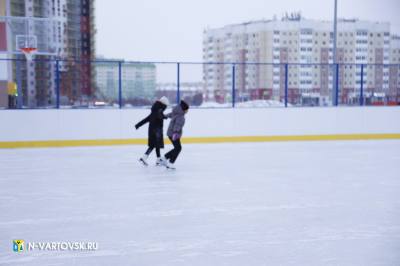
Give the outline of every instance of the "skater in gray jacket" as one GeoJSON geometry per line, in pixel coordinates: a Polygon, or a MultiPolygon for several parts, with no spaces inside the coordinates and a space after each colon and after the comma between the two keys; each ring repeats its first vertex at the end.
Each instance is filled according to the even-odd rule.
{"type": "Polygon", "coordinates": [[[172,143],[174,147],[172,150],[165,154],[163,161],[164,165],[169,169],[176,169],[173,165],[175,162],[182,149],[180,138],[181,140],[183,130],[182,130],[185,123],[185,114],[188,112],[189,106],[186,102],[182,100],[179,105],[174,107],[172,113],[167,115],[171,120],[167,131],[167,135],[172,143]]]}

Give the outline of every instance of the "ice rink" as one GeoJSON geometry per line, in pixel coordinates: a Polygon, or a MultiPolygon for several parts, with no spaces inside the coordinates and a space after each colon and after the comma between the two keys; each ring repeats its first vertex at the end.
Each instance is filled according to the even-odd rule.
{"type": "Polygon", "coordinates": [[[155,154],[151,158],[151,166],[145,168],[136,161],[144,152],[145,146],[81,147],[74,148],[10,149],[0,150],[0,265],[277,265],[400,265],[400,140],[374,141],[277,142],[273,143],[199,144],[184,145],[182,153],[176,164],[177,170],[173,171],[154,166],[155,154]],[[15,254],[12,249],[12,239],[22,239],[26,241],[93,241],[98,243],[98,251],[27,251],[15,254]]]}

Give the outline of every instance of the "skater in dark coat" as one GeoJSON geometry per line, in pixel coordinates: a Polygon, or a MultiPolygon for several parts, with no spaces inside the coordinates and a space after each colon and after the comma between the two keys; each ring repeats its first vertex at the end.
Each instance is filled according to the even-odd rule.
{"type": "Polygon", "coordinates": [[[148,165],[147,161],[148,157],[154,148],[156,151],[157,159],[156,164],[159,165],[161,164],[161,158],[160,149],[164,148],[163,129],[163,120],[168,118],[163,113],[167,107],[169,102],[165,96],[158,100],[154,103],[151,109],[151,113],[145,118],[134,126],[136,129],[140,128],[143,124],[149,123],[148,134],[148,148],[144,155],[139,159],[144,165],[148,165]]]}
{"type": "Polygon", "coordinates": [[[182,149],[181,143],[180,139],[181,139],[185,122],[185,114],[188,112],[189,106],[185,101],[181,101],[180,104],[174,107],[172,113],[167,115],[171,120],[167,131],[167,135],[172,143],[174,147],[172,150],[165,154],[164,159],[163,157],[162,162],[168,169],[176,169],[173,165],[175,162],[182,149]]]}

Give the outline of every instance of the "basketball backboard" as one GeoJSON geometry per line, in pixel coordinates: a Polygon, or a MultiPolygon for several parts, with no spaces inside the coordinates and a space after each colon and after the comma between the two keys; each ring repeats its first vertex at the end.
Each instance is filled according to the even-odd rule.
{"type": "Polygon", "coordinates": [[[58,21],[52,18],[27,17],[5,16],[0,16],[0,29],[5,29],[0,33],[2,38],[5,37],[7,47],[0,49],[0,53],[13,54],[22,54],[21,48],[36,48],[35,54],[40,55],[57,55],[62,45],[61,41],[57,39],[59,27],[58,21]]]}

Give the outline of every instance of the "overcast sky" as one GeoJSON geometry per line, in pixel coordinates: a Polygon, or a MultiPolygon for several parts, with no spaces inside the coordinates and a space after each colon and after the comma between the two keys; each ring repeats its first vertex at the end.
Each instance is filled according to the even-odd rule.
{"type": "MultiPolygon", "coordinates": [[[[315,19],[332,20],[334,0],[280,0],[276,1],[258,0],[203,0],[199,1],[181,0],[149,0],[143,1],[121,0],[96,0],[96,25],[97,29],[96,42],[97,54],[110,58],[123,58],[127,60],[160,61],[202,61],[202,32],[207,27],[215,28],[234,23],[240,23],[252,20],[271,19],[275,13],[279,19],[284,12],[300,11],[305,18],[315,19]]],[[[391,29],[392,33],[400,34],[400,0],[338,0],[338,17],[362,19],[376,21],[386,21],[391,23],[391,29]]]]}

